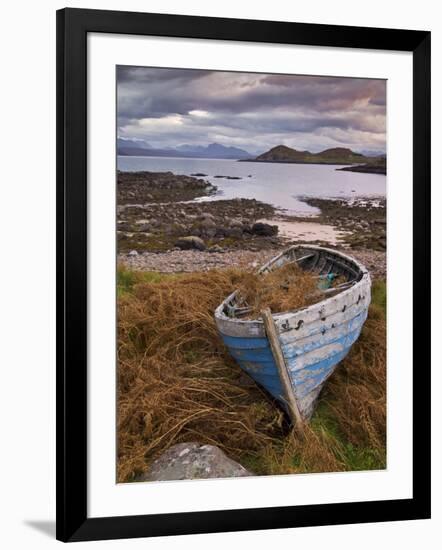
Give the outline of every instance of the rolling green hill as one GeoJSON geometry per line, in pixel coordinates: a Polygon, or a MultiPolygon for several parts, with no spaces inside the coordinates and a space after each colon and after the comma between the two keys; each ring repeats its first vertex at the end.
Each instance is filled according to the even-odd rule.
{"type": "Polygon", "coordinates": [[[369,157],[356,153],[349,149],[340,147],[328,149],[318,153],[312,153],[308,151],[300,151],[284,145],[279,145],[258,156],[254,159],[246,159],[246,160],[258,162],[275,162],[298,163],[327,164],[361,164],[369,161],[369,157]]]}

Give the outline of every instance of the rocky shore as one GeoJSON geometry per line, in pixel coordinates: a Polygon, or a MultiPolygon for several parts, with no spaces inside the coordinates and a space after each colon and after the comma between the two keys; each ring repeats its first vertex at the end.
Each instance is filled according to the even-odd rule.
{"type": "Polygon", "coordinates": [[[386,157],[379,157],[367,163],[348,166],[347,167],[339,168],[336,170],[346,171],[350,171],[364,173],[368,173],[386,175],[387,171],[387,162],[386,157]]]}
{"type": "Polygon", "coordinates": [[[276,237],[278,230],[276,225],[259,223],[260,219],[273,216],[275,210],[272,206],[253,199],[241,199],[195,202],[188,202],[212,194],[216,188],[204,180],[189,176],[178,176],[171,173],[151,173],[147,172],[125,173],[119,172],[118,177],[118,189],[117,226],[118,248],[120,252],[135,251],[162,252],[176,248],[185,249],[193,248],[201,250],[247,248],[253,250],[272,247],[279,243],[276,237]]]}
{"type": "Polygon", "coordinates": [[[240,267],[251,268],[259,266],[287,245],[306,242],[330,246],[349,251],[380,276],[385,275],[386,223],[386,199],[370,199],[340,200],[305,198],[306,203],[320,210],[318,217],[293,217],[277,210],[272,206],[253,199],[240,199],[208,201],[203,199],[217,191],[215,187],[202,178],[203,174],[196,176],[180,176],[170,173],[134,172],[130,173],[118,172],[117,232],[119,261],[135,269],[169,272],[202,271],[217,268],[240,267]]]}
{"type": "Polygon", "coordinates": [[[386,250],[386,199],[355,199],[351,201],[339,199],[325,199],[309,198],[304,201],[311,206],[319,208],[321,213],[315,221],[333,225],[339,230],[343,232],[342,243],[351,248],[363,248],[382,251],[386,250]]]}
{"type": "MultiPolygon", "coordinates": [[[[188,250],[180,251],[174,250],[158,254],[149,252],[139,253],[123,253],[118,255],[119,262],[131,269],[145,271],[154,271],[162,273],[185,273],[220,269],[239,268],[249,270],[255,270],[280,252],[280,247],[271,249],[254,251],[248,250],[232,250],[224,252],[216,252],[212,253],[195,250],[188,250]]],[[[351,255],[365,265],[374,278],[386,279],[386,256],[385,252],[364,249],[362,250],[352,250],[351,255]]],[[[348,254],[348,250],[340,248],[341,251],[348,254]]]]}
{"type": "Polygon", "coordinates": [[[198,197],[215,193],[217,188],[205,180],[198,177],[175,175],[171,172],[149,172],[145,171],[135,172],[124,172],[118,171],[117,176],[117,203],[119,207],[130,204],[140,204],[162,202],[172,202],[193,200],[198,197]]]}

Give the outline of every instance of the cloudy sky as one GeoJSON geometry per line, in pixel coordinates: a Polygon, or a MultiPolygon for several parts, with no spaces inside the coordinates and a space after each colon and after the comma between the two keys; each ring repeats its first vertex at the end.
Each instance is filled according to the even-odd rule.
{"type": "Polygon", "coordinates": [[[120,66],[117,70],[118,137],[143,139],[156,148],[166,148],[184,144],[205,145],[215,142],[228,146],[237,146],[254,153],[262,152],[278,144],[283,144],[302,150],[318,151],[331,147],[348,147],[357,151],[384,151],[386,146],[386,84],[384,80],[226,72],[185,69],[166,69],[120,66]]]}

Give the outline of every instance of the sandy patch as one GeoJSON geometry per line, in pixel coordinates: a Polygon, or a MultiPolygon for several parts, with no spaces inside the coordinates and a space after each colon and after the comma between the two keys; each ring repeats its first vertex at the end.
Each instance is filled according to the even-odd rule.
{"type": "Polygon", "coordinates": [[[259,221],[273,225],[278,225],[279,231],[279,236],[292,240],[297,240],[305,242],[321,241],[325,241],[332,245],[342,244],[341,239],[345,236],[346,232],[336,229],[334,226],[315,222],[294,221],[275,219],[265,219],[259,221]]]}

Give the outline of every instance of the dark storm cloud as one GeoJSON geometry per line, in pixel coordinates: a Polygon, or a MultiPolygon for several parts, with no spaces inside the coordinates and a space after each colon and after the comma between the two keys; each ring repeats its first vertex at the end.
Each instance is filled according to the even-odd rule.
{"type": "Polygon", "coordinates": [[[130,82],[131,83],[151,83],[153,78],[156,81],[183,80],[187,81],[204,77],[211,73],[211,71],[206,71],[187,69],[162,69],[128,66],[117,66],[117,79],[118,83],[130,82]]]}
{"type": "Polygon", "coordinates": [[[157,146],[172,146],[189,142],[204,144],[215,140],[228,145],[233,144],[254,149],[265,149],[281,142],[294,146],[317,149],[343,143],[343,132],[348,135],[348,146],[363,148],[385,148],[385,108],[386,84],[383,80],[242,73],[179,69],[164,69],[137,67],[117,67],[118,98],[118,119],[119,131],[122,136],[143,138],[157,146]]]}

